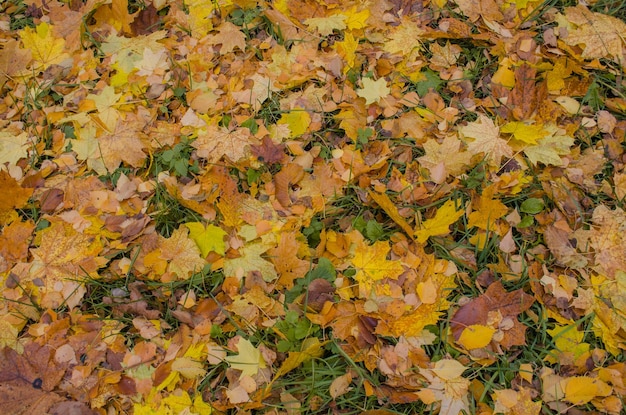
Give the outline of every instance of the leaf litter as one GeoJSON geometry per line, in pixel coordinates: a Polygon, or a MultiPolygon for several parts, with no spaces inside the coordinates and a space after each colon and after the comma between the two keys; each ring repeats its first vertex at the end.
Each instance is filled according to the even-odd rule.
{"type": "Polygon", "coordinates": [[[200,414],[251,411],[267,414],[320,413],[421,413],[460,414],[619,413],[623,411],[626,342],[624,226],[626,105],[624,73],[626,27],[623,4],[601,0],[570,7],[535,1],[358,1],[286,0],[276,1],[32,1],[4,1],[0,21],[0,163],[0,250],[1,314],[0,407],[3,413],[73,413],[200,414]]]}

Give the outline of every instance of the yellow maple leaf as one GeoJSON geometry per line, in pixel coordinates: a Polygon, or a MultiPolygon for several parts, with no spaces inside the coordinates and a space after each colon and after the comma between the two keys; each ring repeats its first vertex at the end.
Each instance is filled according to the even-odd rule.
{"type": "Polygon", "coordinates": [[[207,373],[203,366],[203,363],[199,361],[187,356],[182,356],[184,357],[179,357],[174,360],[171,367],[173,371],[180,373],[183,377],[187,379],[191,379],[204,376],[207,373]]]}
{"type": "Polygon", "coordinates": [[[21,158],[27,157],[30,139],[25,131],[18,134],[14,132],[4,131],[0,131],[0,164],[3,164],[7,162],[11,165],[15,165],[21,158]]]}
{"type": "Polygon", "coordinates": [[[128,5],[128,0],[111,0],[106,4],[100,4],[93,16],[94,19],[99,22],[105,22],[115,28],[117,32],[122,32],[126,34],[131,34],[132,32],[131,24],[137,15],[137,13],[129,14],[128,5]]]}
{"type": "Polygon", "coordinates": [[[357,94],[358,96],[366,99],[366,105],[376,102],[378,102],[383,99],[389,95],[391,91],[389,87],[387,86],[387,82],[384,78],[380,78],[375,81],[370,78],[363,78],[362,80],[363,88],[357,89],[357,94]]]}
{"type": "Polygon", "coordinates": [[[509,208],[500,201],[496,199],[493,199],[494,187],[491,186],[484,190],[480,198],[474,207],[474,211],[468,216],[468,227],[477,227],[484,230],[492,230],[496,221],[507,213],[509,208]]]}
{"type": "Polygon", "coordinates": [[[422,47],[420,40],[425,31],[418,25],[408,19],[403,19],[401,23],[390,33],[389,38],[384,44],[383,49],[390,53],[405,56],[409,56],[415,51],[419,52],[422,47]]]}
{"type": "Polygon", "coordinates": [[[294,369],[298,367],[303,363],[308,361],[314,358],[318,358],[322,356],[325,351],[321,348],[328,342],[320,342],[318,338],[314,337],[303,340],[302,350],[297,352],[289,352],[288,356],[281,365],[274,375],[272,382],[294,369]]]}
{"type": "Polygon", "coordinates": [[[234,258],[226,258],[224,265],[224,274],[227,276],[244,276],[251,272],[257,271],[261,274],[264,280],[269,282],[278,279],[277,271],[272,263],[260,256],[271,248],[271,246],[266,245],[259,241],[248,243],[243,247],[239,249],[240,257],[234,258]]]}
{"type": "Polygon", "coordinates": [[[97,277],[96,271],[109,261],[103,257],[98,256],[103,249],[103,245],[99,237],[77,232],[70,224],[63,222],[53,222],[51,226],[41,231],[41,242],[38,248],[30,249],[33,259],[28,278],[30,280],[41,280],[43,284],[36,287],[41,299],[41,303],[44,307],[55,308],[64,303],[72,307],[77,306],[87,290],[78,282],[79,278],[89,275],[97,277]]]}
{"type": "Polygon", "coordinates": [[[544,137],[548,134],[540,125],[526,123],[518,121],[511,121],[501,127],[500,131],[504,133],[511,133],[515,139],[523,143],[532,145],[536,144],[538,140],[544,137]]]}
{"type": "Polygon", "coordinates": [[[250,131],[246,128],[238,128],[232,131],[224,127],[219,127],[211,125],[198,130],[198,138],[192,142],[192,146],[198,150],[197,153],[199,157],[206,158],[211,163],[216,163],[223,157],[227,157],[229,161],[234,163],[245,157],[249,153],[250,141],[250,131]]]}
{"type": "Polygon", "coordinates": [[[190,222],[184,224],[190,231],[189,236],[197,245],[201,252],[201,256],[205,257],[212,251],[224,256],[226,243],[223,238],[227,233],[219,227],[210,224],[206,226],[199,222],[190,222]]]}
{"type": "Polygon", "coordinates": [[[505,57],[500,63],[499,67],[492,77],[492,83],[501,85],[507,88],[513,88],[515,85],[515,72],[511,69],[512,63],[510,59],[505,57]]]}
{"type": "Polygon", "coordinates": [[[351,262],[357,270],[357,272],[354,278],[365,288],[371,288],[375,281],[379,281],[385,278],[397,278],[404,270],[399,261],[392,261],[385,259],[390,250],[388,241],[377,241],[372,245],[368,245],[364,242],[360,242],[356,249],[351,262]]]}
{"type": "Polygon", "coordinates": [[[303,21],[311,30],[316,30],[320,35],[325,36],[331,35],[335,29],[340,32],[347,28],[346,22],[346,16],[342,14],[336,14],[330,16],[315,18],[309,18],[303,21]]]}
{"type": "Polygon", "coordinates": [[[240,51],[244,51],[246,47],[246,36],[237,26],[227,21],[221,24],[219,28],[219,33],[215,35],[208,40],[208,44],[220,44],[222,45],[219,52],[221,55],[231,52],[237,47],[240,51]]]}
{"type": "Polygon", "coordinates": [[[366,26],[366,22],[371,14],[369,9],[365,8],[364,7],[361,11],[357,11],[357,6],[353,6],[345,12],[347,17],[346,20],[346,24],[349,30],[353,30],[364,29],[366,26]]]}
{"type": "Polygon", "coordinates": [[[413,232],[413,229],[399,213],[397,207],[390,199],[385,193],[379,193],[372,191],[367,192],[372,198],[398,226],[408,234],[406,235],[412,236],[413,232]]]}
{"type": "Polygon", "coordinates": [[[437,211],[434,217],[423,222],[418,230],[417,229],[414,233],[419,243],[425,243],[430,236],[437,236],[449,234],[449,226],[458,220],[464,213],[463,209],[456,210],[454,201],[448,199],[437,211]]]}
{"type": "Polygon", "coordinates": [[[34,28],[27,27],[22,30],[20,35],[25,49],[30,50],[34,61],[37,65],[35,69],[40,70],[46,70],[50,65],[57,64],[70,56],[65,51],[65,40],[54,36],[50,25],[46,22],[42,22],[34,28]]]}
{"type": "Polygon", "coordinates": [[[564,130],[558,129],[555,125],[543,126],[548,132],[548,134],[537,140],[537,144],[524,148],[523,152],[533,165],[540,163],[547,165],[561,166],[563,162],[560,156],[570,154],[570,148],[574,143],[574,139],[566,134],[564,130]]]}
{"type": "Polygon", "coordinates": [[[575,324],[571,324],[563,325],[557,324],[555,328],[547,330],[548,333],[552,338],[556,347],[546,358],[547,361],[554,363],[562,360],[558,357],[564,353],[572,353],[574,358],[575,359],[589,351],[590,345],[582,341],[585,335],[584,331],[579,331],[575,324]]]}
{"type": "Polygon", "coordinates": [[[294,109],[286,113],[283,113],[277,123],[278,125],[283,124],[288,126],[290,131],[289,137],[292,138],[300,136],[306,132],[311,123],[311,118],[308,112],[301,108],[299,109],[294,109]]]}
{"type": "Polygon", "coordinates": [[[224,359],[235,369],[241,370],[240,378],[247,375],[253,377],[258,373],[259,369],[262,369],[266,367],[266,363],[260,351],[252,345],[250,341],[241,337],[237,344],[238,354],[233,356],[228,356],[224,359]]]}

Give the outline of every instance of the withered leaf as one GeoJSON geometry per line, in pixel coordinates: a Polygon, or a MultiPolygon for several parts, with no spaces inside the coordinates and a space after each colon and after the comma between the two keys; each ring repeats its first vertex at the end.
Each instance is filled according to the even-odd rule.
{"type": "Polygon", "coordinates": [[[517,320],[517,316],[528,309],[534,301],[533,297],[527,294],[521,289],[516,290],[511,292],[507,292],[500,281],[496,281],[490,285],[485,293],[462,306],[456,311],[451,320],[451,329],[455,340],[459,339],[462,333],[465,328],[474,325],[487,325],[490,312],[499,312],[503,319],[509,317],[513,323],[513,327],[504,331],[504,338],[499,342],[503,347],[508,348],[514,345],[521,345],[525,344],[525,340],[524,335],[526,327],[517,320]]]}

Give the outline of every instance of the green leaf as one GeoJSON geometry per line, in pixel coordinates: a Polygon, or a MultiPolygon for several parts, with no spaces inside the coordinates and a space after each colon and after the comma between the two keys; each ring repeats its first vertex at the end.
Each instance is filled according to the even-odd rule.
{"type": "Polygon", "coordinates": [[[374,242],[383,238],[384,232],[383,226],[375,220],[369,220],[366,225],[365,233],[368,239],[374,242]]]}
{"type": "Polygon", "coordinates": [[[542,199],[536,198],[529,198],[522,203],[520,207],[520,211],[525,213],[532,214],[536,214],[540,212],[544,209],[544,203],[542,199]]]}

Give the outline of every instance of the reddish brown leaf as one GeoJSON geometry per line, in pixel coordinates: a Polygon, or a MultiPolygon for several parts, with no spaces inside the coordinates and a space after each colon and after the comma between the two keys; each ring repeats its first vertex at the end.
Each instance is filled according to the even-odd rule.
{"type": "Polygon", "coordinates": [[[488,321],[490,312],[498,312],[502,315],[502,319],[510,318],[514,327],[504,330],[504,336],[500,343],[503,347],[508,348],[514,345],[520,345],[525,343],[524,334],[526,327],[517,320],[517,316],[522,312],[528,309],[534,301],[533,297],[525,293],[520,289],[511,292],[507,292],[499,280],[490,285],[485,293],[459,308],[451,319],[451,327],[454,338],[458,340],[466,327],[477,324],[482,325],[486,325],[488,321]]]}
{"type": "Polygon", "coordinates": [[[252,154],[261,162],[270,164],[277,163],[283,163],[287,160],[287,156],[284,151],[284,144],[275,144],[272,139],[267,136],[263,138],[261,145],[252,145],[251,148],[252,154]]]}

